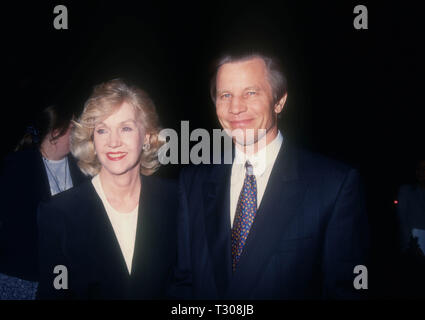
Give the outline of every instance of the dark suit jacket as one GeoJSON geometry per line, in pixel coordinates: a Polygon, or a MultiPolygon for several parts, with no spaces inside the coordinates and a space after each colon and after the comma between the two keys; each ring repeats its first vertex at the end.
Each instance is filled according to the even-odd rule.
{"type": "MultiPolygon", "coordinates": [[[[28,280],[37,280],[37,224],[36,220],[37,208],[40,202],[51,198],[49,182],[41,154],[37,149],[31,148],[25,150],[12,153],[5,158],[1,167],[0,180],[0,201],[1,205],[0,214],[0,272],[28,280]]],[[[77,186],[87,179],[79,169],[74,158],[68,155],[69,167],[73,186],[77,186]]]]}
{"type": "Polygon", "coordinates": [[[425,230],[425,190],[419,186],[415,185],[402,185],[399,189],[397,200],[398,198],[397,213],[398,225],[399,229],[400,245],[402,251],[408,250],[411,244],[412,232],[414,228],[425,230]]]}
{"type": "Polygon", "coordinates": [[[39,209],[40,257],[40,282],[37,297],[41,299],[69,298],[74,299],[163,299],[165,292],[165,288],[172,274],[172,266],[175,261],[176,231],[177,185],[167,180],[151,176],[142,176],[142,190],[139,206],[138,221],[131,276],[129,275],[120,247],[102,202],[90,180],[80,186],[60,194],[49,202],[41,204],[39,209]],[[56,290],[52,284],[57,275],[53,273],[55,265],[65,265],[68,271],[68,290],[56,290]]]}
{"type": "Polygon", "coordinates": [[[179,188],[180,202],[178,225],[178,257],[174,282],[169,295],[178,298],[213,299],[297,299],[352,298],[359,296],[353,286],[355,265],[364,264],[368,245],[368,223],[358,174],[350,167],[314,154],[292,147],[285,141],[279,152],[236,271],[232,273],[231,258],[230,189],[231,165],[215,165],[193,166],[182,171],[179,188]]]}

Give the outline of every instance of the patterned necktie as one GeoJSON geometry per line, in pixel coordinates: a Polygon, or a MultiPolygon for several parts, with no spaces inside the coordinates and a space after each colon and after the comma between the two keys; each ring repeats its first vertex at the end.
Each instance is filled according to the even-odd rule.
{"type": "Polygon", "coordinates": [[[240,194],[237,205],[232,232],[232,269],[235,270],[238,263],[251,227],[255,217],[257,209],[257,184],[252,165],[248,161],[245,163],[246,171],[246,175],[244,181],[243,187],[240,194]]]}

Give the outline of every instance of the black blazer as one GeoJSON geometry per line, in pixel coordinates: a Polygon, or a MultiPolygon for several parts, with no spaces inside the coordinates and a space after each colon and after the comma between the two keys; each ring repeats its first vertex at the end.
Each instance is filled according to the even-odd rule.
{"type": "Polygon", "coordinates": [[[59,298],[82,299],[160,299],[164,298],[166,286],[170,280],[173,264],[175,260],[176,233],[177,185],[171,181],[152,176],[142,176],[142,187],[131,276],[129,275],[120,247],[102,202],[90,180],[78,187],[62,193],[50,201],[40,205],[38,218],[40,238],[40,281],[37,295],[38,299],[55,299],[59,298]],[[53,272],[55,265],[65,265],[68,271],[68,290],[56,290],[52,284],[56,276],[53,272]]]}
{"type": "Polygon", "coordinates": [[[292,147],[285,140],[273,168],[263,197],[236,270],[232,273],[231,260],[230,187],[231,165],[215,165],[193,166],[182,171],[179,188],[180,200],[178,223],[178,255],[175,280],[169,294],[177,298],[214,299],[292,299],[357,298],[360,294],[353,288],[354,266],[366,263],[368,243],[368,225],[364,202],[358,174],[355,170],[343,164],[309,152],[292,147]]]}
{"type": "MultiPolygon", "coordinates": [[[[36,216],[39,203],[51,198],[50,189],[46,170],[39,150],[35,148],[30,148],[25,150],[11,153],[3,160],[0,176],[0,201],[1,205],[0,216],[0,272],[21,278],[34,281],[38,279],[37,270],[37,225],[36,216]]],[[[79,169],[74,158],[68,155],[69,167],[73,186],[77,186],[87,179],[79,169]]]]}

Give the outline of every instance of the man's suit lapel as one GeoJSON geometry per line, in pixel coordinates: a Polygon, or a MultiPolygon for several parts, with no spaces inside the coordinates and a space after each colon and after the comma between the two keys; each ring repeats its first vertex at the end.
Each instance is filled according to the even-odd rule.
{"type": "Polygon", "coordinates": [[[225,292],[229,280],[231,276],[231,240],[230,217],[229,213],[230,207],[230,190],[231,164],[213,165],[209,179],[203,183],[203,201],[205,213],[204,219],[205,223],[206,236],[215,279],[216,287],[218,296],[220,296],[225,292]]]}
{"type": "Polygon", "coordinates": [[[231,298],[245,297],[249,296],[259,279],[268,261],[272,255],[282,236],[286,232],[286,228],[297,213],[299,205],[301,204],[305,193],[306,187],[298,178],[295,155],[288,150],[288,146],[284,144],[281,149],[276,160],[260,205],[257,211],[256,217],[250,231],[238,265],[229,285],[226,297],[231,298]]]}

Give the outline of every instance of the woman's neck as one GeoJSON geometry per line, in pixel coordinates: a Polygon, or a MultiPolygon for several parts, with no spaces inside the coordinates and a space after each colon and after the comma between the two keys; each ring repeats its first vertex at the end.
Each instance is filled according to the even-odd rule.
{"type": "Polygon", "coordinates": [[[138,203],[141,187],[140,171],[138,166],[124,174],[120,175],[113,175],[103,168],[101,170],[99,174],[100,180],[105,194],[108,200],[112,203],[129,203],[136,202],[138,203]]]}
{"type": "Polygon", "coordinates": [[[49,139],[45,138],[42,142],[39,149],[44,158],[48,160],[53,160],[55,161],[64,159],[65,157],[63,154],[59,154],[55,145],[50,142],[49,139]]]}

